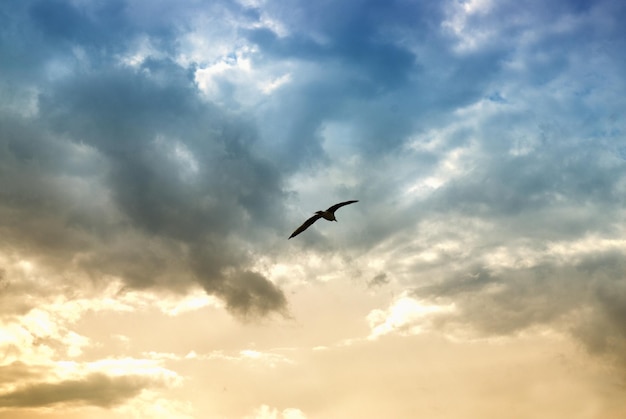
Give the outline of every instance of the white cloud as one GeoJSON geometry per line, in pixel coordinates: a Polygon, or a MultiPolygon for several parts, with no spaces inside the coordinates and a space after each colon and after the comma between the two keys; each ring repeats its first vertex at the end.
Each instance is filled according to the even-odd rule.
{"type": "Polygon", "coordinates": [[[219,58],[220,59],[212,64],[198,68],[195,73],[195,79],[201,91],[210,96],[214,96],[219,94],[219,88],[220,78],[234,81],[236,78],[240,82],[244,79],[249,78],[252,72],[252,67],[249,55],[253,50],[249,48],[244,48],[233,52],[219,58]]]}
{"type": "Polygon", "coordinates": [[[295,408],[287,408],[281,411],[275,408],[273,408],[267,405],[262,405],[254,411],[254,413],[245,417],[244,419],[306,419],[306,415],[300,410],[295,408]]]}
{"type": "Polygon", "coordinates": [[[244,45],[233,50],[228,51],[208,64],[200,64],[194,73],[195,82],[204,95],[214,101],[225,102],[234,99],[240,104],[250,106],[255,104],[282,87],[292,82],[292,75],[288,66],[280,66],[253,64],[258,53],[256,47],[249,45],[244,45]]]}
{"type": "MultiPolygon", "coordinates": [[[[77,283],[72,294],[45,293],[41,295],[29,295],[30,282],[36,283],[39,290],[52,289],[59,285],[34,263],[26,260],[19,260],[12,264],[5,259],[13,282],[19,278],[17,274],[21,275],[23,279],[19,286],[26,287],[22,299],[24,306],[6,307],[10,311],[0,318],[0,350],[6,354],[0,364],[5,365],[15,361],[20,361],[30,364],[48,364],[51,360],[80,357],[85,349],[97,344],[90,337],[74,331],[75,324],[79,322],[87,312],[126,312],[155,310],[168,316],[176,316],[209,306],[223,308],[223,303],[199,288],[189,290],[188,293],[179,295],[166,292],[150,291],[132,291],[124,292],[124,287],[120,282],[113,280],[103,289],[80,288],[77,283]],[[13,310],[23,310],[26,306],[28,311],[18,316],[13,315],[13,310]]],[[[129,337],[120,337],[128,341],[129,337]]]]}
{"type": "Polygon", "coordinates": [[[260,351],[252,349],[245,349],[234,352],[230,352],[219,350],[208,353],[198,353],[192,350],[185,355],[170,353],[155,352],[153,351],[144,353],[143,356],[156,361],[161,361],[165,360],[174,361],[192,360],[209,361],[213,360],[226,361],[237,363],[242,363],[251,366],[264,366],[274,368],[281,364],[294,364],[293,360],[281,354],[270,351],[260,351]]]}
{"type": "Polygon", "coordinates": [[[486,43],[492,40],[495,35],[495,31],[485,25],[481,27],[471,24],[470,19],[476,15],[487,14],[492,8],[492,0],[471,0],[463,2],[450,2],[448,13],[448,18],[442,22],[442,27],[450,32],[458,38],[457,52],[470,52],[480,48],[486,43]]]}
{"type": "Polygon", "coordinates": [[[371,311],[367,316],[367,321],[371,330],[368,339],[374,340],[388,334],[395,333],[412,335],[425,332],[432,328],[432,323],[437,315],[454,312],[455,308],[454,304],[444,305],[436,305],[427,303],[408,296],[406,294],[398,298],[387,310],[376,309],[371,311]]]}
{"type": "Polygon", "coordinates": [[[123,65],[135,68],[139,67],[144,63],[146,59],[152,58],[157,59],[164,58],[165,56],[164,52],[154,45],[149,37],[144,35],[131,42],[127,51],[117,57],[120,63],[123,65]]]}
{"type": "Polygon", "coordinates": [[[290,82],[291,82],[291,75],[292,74],[288,73],[283,75],[265,82],[259,82],[259,88],[262,92],[266,94],[270,94],[277,89],[282,86],[290,82]]]}
{"type": "Polygon", "coordinates": [[[69,325],[72,321],[73,314],[67,313],[58,313],[54,310],[55,304],[50,307],[35,308],[20,317],[11,317],[0,320],[0,349],[6,353],[2,363],[5,365],[15,361],[20,360],[30,363],[45,363],[52,358],[67,356],[74,357],[81,355],[84,348],[90,345],[90,339],[69,329],[69,325]]]}
{"type": "Polygon", "coordinates": [[[290,359],[282,355],[273,353],[257,351],[249,349],[247,350],[241,350],[239,353],[240,357],[244,359],[248,359],[260,362],[271,367],[275,367],[278,363],[294,363],[290,359]]]}

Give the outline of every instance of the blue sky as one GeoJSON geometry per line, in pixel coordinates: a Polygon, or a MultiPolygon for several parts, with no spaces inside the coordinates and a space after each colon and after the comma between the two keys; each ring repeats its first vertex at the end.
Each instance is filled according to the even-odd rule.
{"type": "Polygon", "coordinates": [[[626,411],[621,395],[626,375],[626,249],[624,197],[626,193],[626,6],[620,1],[317,1],[23,0],[0,4],[0,193],[0,372],[0,417],[29,417],[308,418],[353,417],[494,417],[518,408],[521,417],[618,418],[626,411]],[[360,202],[337,211],[338,224],[321,221],[288,242],[291,232],[315,211],[352,198],[360,202]],[[411,383],[431,387],[417,399],[411,383]],[[550,400],[539,384],[550,383],[556,395],[550,400]],[[451,365],[459,380],[449,380],[444,365],[451,365]],[[475,390],[463,385],[486,375],[475,390]],[[453,407],[442,403],[446,394],[457,400],[453,407]],[[207,394],[193,392],[197,383],[206,385],[207,394]],[[401,390],[386,391],[389,381],[401,390]]]}

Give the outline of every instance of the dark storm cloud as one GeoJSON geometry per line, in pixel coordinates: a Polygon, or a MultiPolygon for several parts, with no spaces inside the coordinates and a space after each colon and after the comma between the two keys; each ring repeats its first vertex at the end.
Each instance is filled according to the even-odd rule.
{"type": "Polygon", "coordinates": [[[45,44],[23,54],[44,61],[46,47],[57,49],[72,75],[51,80],[33,76],[22,88],[35,85],[38,91],[36,115],[26,116],[9,110],[2,114],[0,169],[3,174],[2,208],[5,243],[27,257],[61,269],[83,269],[93,277],[118,274],[130,287],[164,286],[183,289],[192,278],[209,292],[223,298],[232,312],[246,316],[285,310],[286,301],[281,290],[259,274],[248,269],[254,258],[242,245],[270,234],[283,223],[272,214],[281,212],[282,178],[269,162],[254,154],[255,127],[243,117],[231,114],[200,99],[192,73],[169,60],[146,60],[140,68],[129,68],[116,63],[116,54],[125,50],[122,44],[108,50],[99,48],[112,42],[109,32],[120,26],[125,35],[143,32],[126,20],[125,3],[110,4],[106,14],[94,9],[77,9],[68,2],[35,2],[18,17],[29,24],[19,27],[21,37],[45,44]],[[75,46],[86,47],[87,58],[99,66],[76,71],[77,59],[70,53],[75,46]],[[38,31],[46,33],[42,40],[38,31]]]}
{"type": "Polygon", "coordinates": [[[0,395],[0,407],[40,407],[61,404],[93,405],[106,408],[118,405],[138,395],[143,389],[162,385],[161,383],[148,377],[138,376],[110,376],[100,373],[93,373],[81,379],[65,380],[57,383],[45,382],[28,385],[0,395]]]}

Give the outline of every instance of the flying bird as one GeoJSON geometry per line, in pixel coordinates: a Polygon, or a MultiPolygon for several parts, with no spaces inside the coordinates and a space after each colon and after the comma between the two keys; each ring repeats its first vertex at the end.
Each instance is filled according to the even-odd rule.
{"type": "Polygon", "coordinates": [[[305,230],[309,227],[316,221],[321,218],[323,218],[329,221],[337,221],[334,214],[336,210],[346,205],[358,202],[358,200],[351,200],[336,204],[330,207],[324,211],[316,211],[315,215],[306,220],[303,224],[294,231],[289,238],[290,239],[296,236],[305,230]]]}

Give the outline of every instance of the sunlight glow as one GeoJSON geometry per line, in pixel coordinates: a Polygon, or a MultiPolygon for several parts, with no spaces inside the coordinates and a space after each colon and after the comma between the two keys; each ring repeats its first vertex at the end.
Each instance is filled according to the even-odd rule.
{"type": "Polygon", "coordinates": [[[256,409],[253,414],[245,417],[244,419],[306,419],[306,417],[302,411],[298,409],[292,408],[288,408],[283,410],[282,412],[275,408],[271,408],[271,407],[267,405],[263,405],[256,409]]]}
{"type": "Polygon", "coordinates": [[[391,307],[386,310],[376,309],[371,311],[367,316],[367,321],[370,327],[371,331],[368,339],[375,340],[385,335],[392,333],[398,333],[404,335],[411,335],[423,333],[429,329],[432,319],[438,315],[450,313],[456,310],[454,304],[444,305],[435,305],[422,302],[406,295],[404,295],[395,302],[391,307]]]}
{"type": "Polygon", "coordinates": [[[279,77],[278,77],[266,82],[259,83],[259,89],[265,94],[270,94],[274,91],[287,83],[291,82],[291,75],[292,74],[288,73],[279,77]]]}
{"type": "Polygon", "coordinates": [[[252,67],[251,60],[249,56],[255,50],[250,47],[245,47],[236,50],[227,55],[222,57],[217,61],[212,64],[198,68],[195,73],[195,79],[200,89],[206,94],[210,96],[218,94],[219,90],[219,79],[233,73],[246,74],[250,75],[252,71],[252,67]]]}
{"type": "Polygon", "coordinates": [[[449,6],[448,19],[442,22],[442,27],[455,35],[458,39],[456,50],[461,53],[468,52],[478,49],[485,43],[489,41],[493,34],[492,30],[483,28],[476,25],[471,25],[470,20],[472,16],[482,14],[487,14],[490,10],[492,6],[492,0],[470,0],[468,1],[456,2],[449,6]]]}

